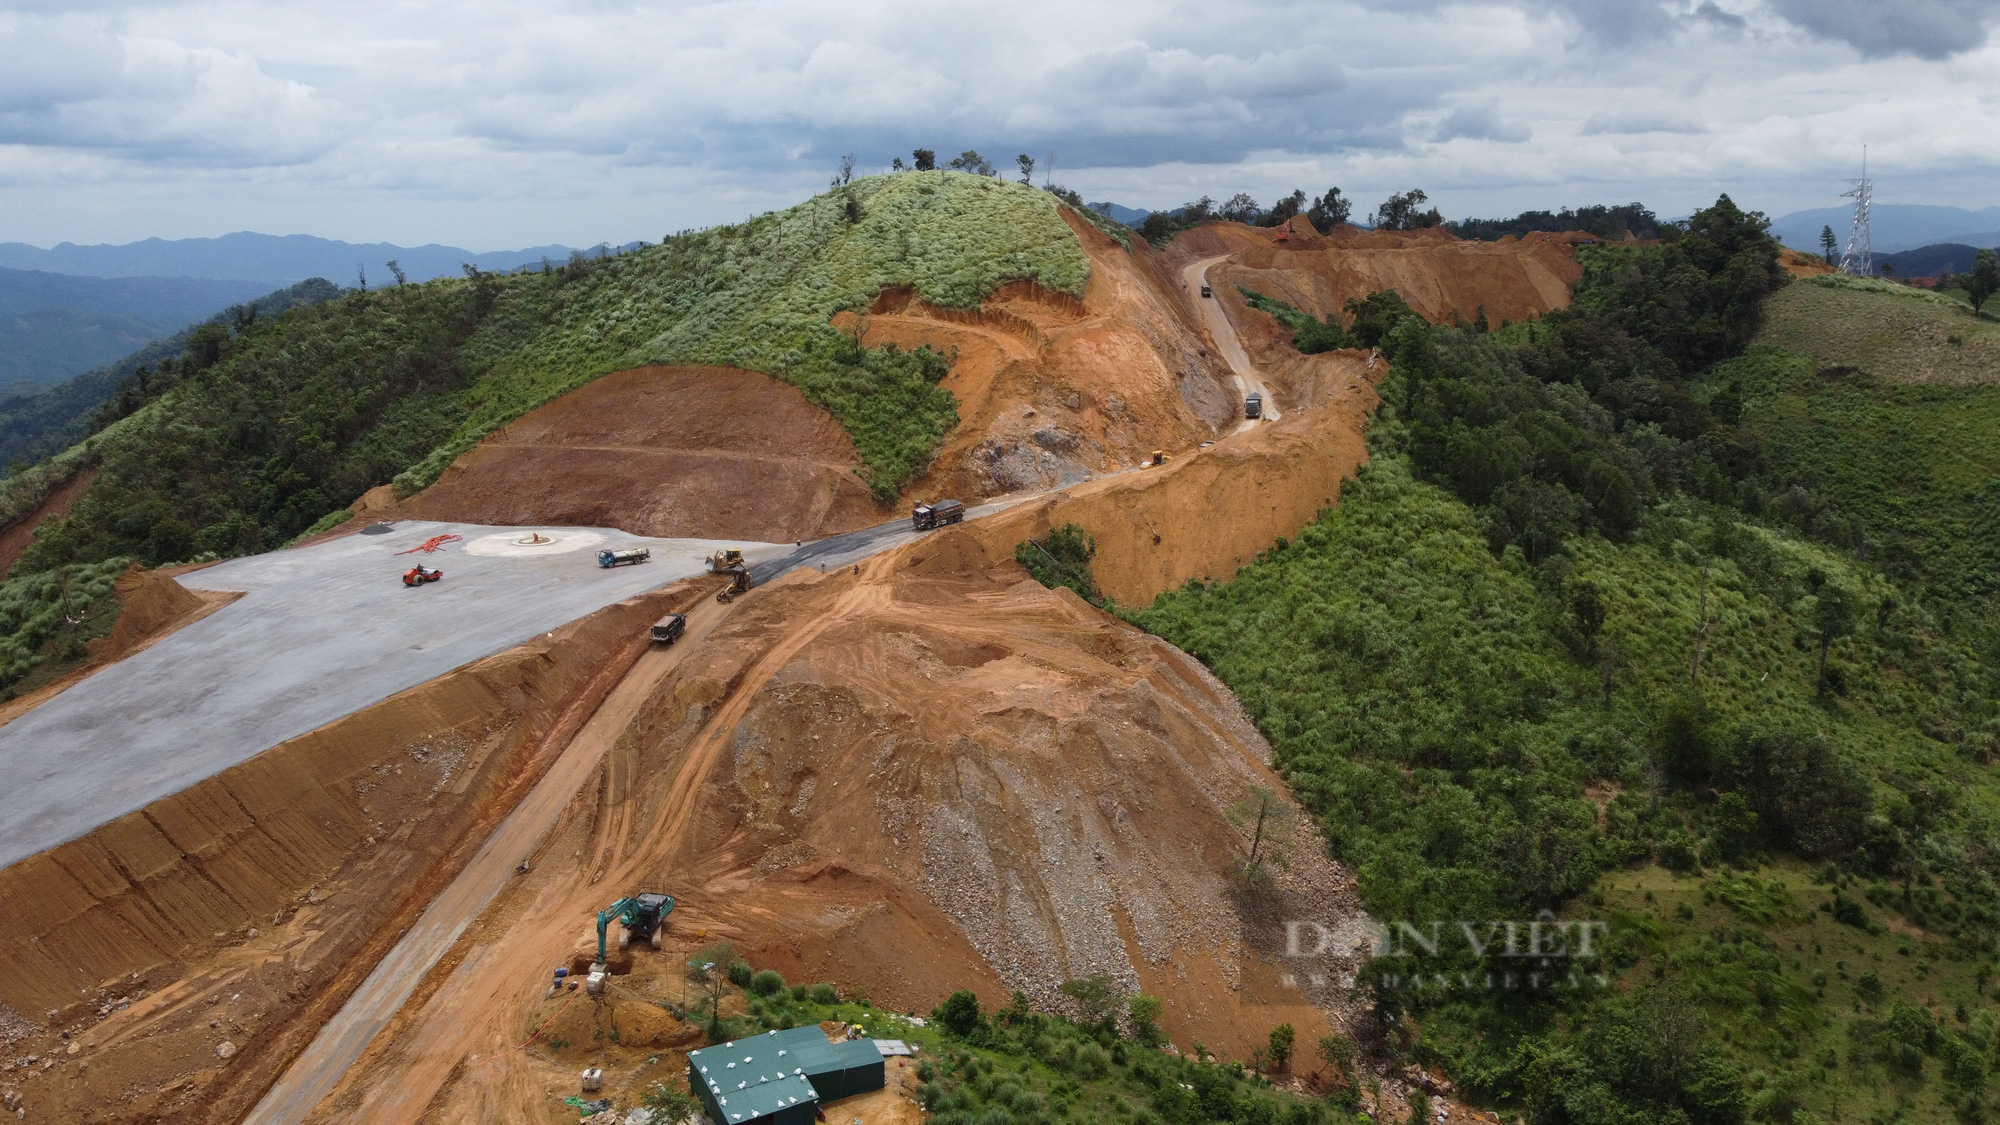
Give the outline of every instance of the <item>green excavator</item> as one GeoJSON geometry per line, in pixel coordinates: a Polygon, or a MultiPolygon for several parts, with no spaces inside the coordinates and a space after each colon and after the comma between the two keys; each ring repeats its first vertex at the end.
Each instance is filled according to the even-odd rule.
{"type": "Polygon", "coordinates": [[[607,964],[607,932],[610,922],[616,920],[623,925],[617,947],[624,950],[635,936],[647,939],[655,950],[661,948],[666,928],[664,919],[674,908],[674,898],[662,893],[642,893],[633,897],[621,898],[597,914],[598,945],[597,960],[598,965],[607,964]]]}

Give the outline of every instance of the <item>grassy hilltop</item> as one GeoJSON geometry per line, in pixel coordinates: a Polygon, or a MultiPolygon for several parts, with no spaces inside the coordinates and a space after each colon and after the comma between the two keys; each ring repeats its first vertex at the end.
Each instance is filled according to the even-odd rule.
{"type": "Polygon", "coordinates": [[[1963,306],[1876,286],[1782,284],[1760,223],[1722,203],[1656,246],[1591,250],[1575,308],[1493,334],[1402,320],[1387,337],[1395,365],[1372,436],[1376,457],[1335,509],[1222,584],[1192,584],[1133,616],[1207,662],[1242,698],[1379,920],[1535,919],[1542,910],[1611,927],[1580,988],[1527,992],[1456,986],[1490,968],[1463,949],[1377,958],[1366,979],[1401,1059],[1446,1067],[1466,1094],[1542,1123],[1982,1121],[1990,1117],[1999,1047],[2000,889],[2000,367],[1943,383],[1909,372],[1907,355],[1873,348],[1866,324],[1969,342],[1993,331],[1963,306]]]}

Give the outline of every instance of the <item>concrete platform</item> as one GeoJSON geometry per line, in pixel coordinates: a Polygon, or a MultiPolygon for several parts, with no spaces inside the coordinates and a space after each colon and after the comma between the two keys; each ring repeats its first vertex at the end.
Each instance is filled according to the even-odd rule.
{"type": "Polygon", "coordinates": [[[182,577],[188,588],[245,592],[245,597],[72,687],[0,729],[0,867],[65,842],[277,745],[471,662],[497,653],[625,598],[703,571],[703,557],[724,546],[745,548],[750,563],[773,562],[796,552],[794,546],[646,538],[601,528],[516,528],[404,521],[384,535],[356,534],[300,549],[236,559],[182,577]],[[597,546],[650,546],[651,562],[605,569],[595,563],[597,546]],[[419,561],[445,573],[441,582],[405,588],[399,576],[419,561]],[[433,554],[397,554],[443,533],[463,537],[433,554]],[[554,543],[533,544],[536,531],[554,543]]]}

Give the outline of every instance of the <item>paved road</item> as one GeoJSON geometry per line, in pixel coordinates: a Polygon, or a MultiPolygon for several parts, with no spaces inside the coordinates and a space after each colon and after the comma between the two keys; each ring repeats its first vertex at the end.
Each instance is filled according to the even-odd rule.
{"type": "MultiPolygon", "coordinates": [[[[352,535],[309,547],[238,559],[186,575],[183,586],[247,592],[243,598],[70,688],[0,729],[0,867],[59,844],[294,738],[470,662],[492,655],[627,597],[701,571],[710,541],[646,539],[607,529],[541,529],[580,544],[566,553],[504,558],[467,552],[506,550],[529,529],[406,521],[384,535],[352,535]],[[606,570],[595,565],[593,536],[610,546],[649,544],[654,561],[606,570]],[[403,588],[398,576],[418,559],[445,571],[444,580],[418,589],[403,588]],[[448,532],[464,538],[433,555],[396,553],[448,532]]],[[[759,544],[748,551],[753,562],[790,549],[759,544]]]]}
{"type": "MultiPolygon", "coordinates": [[[[1184,268],[1184,281],[1217,346],[1234,375],[1239,395],[1239,411],[1243,400],[1252,390],[1262,395],[1261,419],[1265,421],[1274,421],[1281,417],[1275,399],[1261,374],[1250,360],[1225,312],[1219,298],[1201,298],[1199,289],[1208,283],[1207,274],[1211,267],[1228,260],[1231,255],[1221,255],[1192,263],[1184,268]]],[[[1241,419],[1236,430],[1247,429],[1257,424],[1255,420],[1241,419]]]]}
{"type": "MultiPolygon", "coordinates": [[[[917,540],[930,533],[915,531],[909,518],[901,518],[883,524],[796,546],[789,551],[750,566],[751,576],[755,584],[762,585],[796,566],[818,566],[828,570],[849,565],[882,552],[917,540]]],[[[975,519],[1002,511],[1032,496],[1022,495],[1001,498],[966,508],[966,518],[975,519]]]]}

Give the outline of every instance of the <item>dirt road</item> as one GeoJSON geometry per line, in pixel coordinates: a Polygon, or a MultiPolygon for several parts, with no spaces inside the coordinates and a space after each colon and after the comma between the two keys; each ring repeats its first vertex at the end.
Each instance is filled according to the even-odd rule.
{"type": "MultiPolygon", "coordinates": [[[[1243,398],[1253,391],[1262,395],[1261,420],[1274,422],[1281,416],[1271,391],[1245,351],[1219,299],[1201,297],[1201,288],[1208,284],[1207,273],[1210,268],[1227,260],[1231,255],[1220,255],[1191,263],[1183,270],[1187,287],[1218,349],[1232,370],[1239,394],[1238,405],[1240,410],[1243,398]]],[[[1254,426],[1256,421],[1245,418],[1236,426],[1239,431],[1254,426]]]]}
{"type": "MultiPolygon", "coordinates": [[[[410,997],[420,981],[513,877],[516,865],[535,850],[567,804],[602,762],[606,751],[660,682],[705,636],[726,611],[710,602],[689,615],[686,634],[673,646],[648,652],[613,692],[532,791],[491,836],[462,874],[441,894],[246,1118],[245,1125],[296,1125],[314,1110],[410,997]]],[[[920,537],[904,519],[802,546],[751,569],[760,586],[795,566],[844,566],[920,537]]],[[[692,804],[694,790],[733,723],[719,718],[680,782],[682,821],[692,804]]],[[[396,1090],[375,1091],[368,1108],[373,1120],[402,1120],[412,1090],[424,1084],[411,1073],[396,1090]]],[[[1026,497],[1010,497],[969,510],[974,518],[1003,510],[1026,497]]],[[[447,1067],[433,1076],[439,1085],[464,1052],[456,1042],[447,1067]]],[[[785,656],[819,633],[819,628],[805,628],[785,656]]],[[[756,694],[738,689],[737,712],[756,694]]],[[[781,658],[762,671],[765,679],[783,663],[781,658]]],[[[424,1091],[414,1105],[419,1111],[432,1091],[424,1091]]]]}
{"type": "Polygon", "coordinates": [[[687,632],[676,644],[647,652],[575,737],[547,773],[497,829],[456,880],[430,904],[421,917],[246,1118],[246,1125],[278,1125],[302,1120],[359,1057],[368,1044],[402,1006],[430,968],[514,876],[517,865],[532,857],[566,805],[600,764],[612,741],[626,728],[650,693],[727,611],[708,602],[688,616],[687,632]]]}

